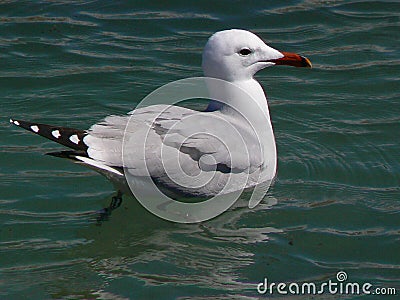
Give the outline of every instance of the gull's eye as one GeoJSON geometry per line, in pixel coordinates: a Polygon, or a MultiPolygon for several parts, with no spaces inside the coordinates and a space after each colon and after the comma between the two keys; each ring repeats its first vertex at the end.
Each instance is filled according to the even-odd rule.
{"type": "Polygon", "coordinates": [[[246,56],[252,53],[252,52],[251,50],[247,48],[244,48],[240,50],[239,53],[240,55],[245,56],[246,56]]]}

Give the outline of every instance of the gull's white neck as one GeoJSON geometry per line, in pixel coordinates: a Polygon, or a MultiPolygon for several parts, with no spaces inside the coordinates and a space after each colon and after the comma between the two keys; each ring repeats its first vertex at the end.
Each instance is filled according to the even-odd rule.
{"type": "Polygon", "coordinates": [[[227,84],[208,84],[209,93],[212,99],[224,99],[223,104],[217,104],[212,101],[209,106],[210,110],[218,110],[224,114],[233,116],[239,114],[246,117],[250,117],[252,121],[260,122],[265,126],[271,126],[270,117],[267,100],[264,91],[259,82],[253,78],[246,80],[237,81],[227,84]],[[266,120],[268,124],[265,124],[266,120]]]}
{"type": "MultiPolygon", "coordinates": [[[[266,118],[270,119],[269,111],[268,106],[267,100],[263,89],[259,83],[259,82],[252,78],[248,80],[234,82],[235,86],[236,85],[245,91],[257,105],[261,110],[266,118]]],[[[238,99],[234,96],[231,100],[236,108],[237,106],[240,112],[244,112],[248,109],[253,107],[241,99],[238,99]]],[[[223,110],[227,109],[226,105],[223,110]]]]}
{"type": "Polygon", "coordinates": [[[248,80],[236,81],[232,83],[227,83],[207,84],[211,98],[214,99],[223,99],[223,105],[213,102],[210,103],[209,108],[213,106],[221,113],[237,121],[236,123],[243,124],[246,126],[250,125],[252,130],[257,136],[263,152],[264,159],[265,173],[263,170],[263,176],[268,179],[272,179],[275,175],[276,171],[276,146],[266,96],[260,84],[253,78],[248,80]]]}

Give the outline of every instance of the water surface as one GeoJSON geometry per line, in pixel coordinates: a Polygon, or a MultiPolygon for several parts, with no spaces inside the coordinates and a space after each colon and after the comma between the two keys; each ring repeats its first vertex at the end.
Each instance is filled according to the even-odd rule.
{"type": "MultiPolygon", "coordinates": [[[[259,297],[255,286],[266,277],[272,282],[325,282],[344,269],[352,282],[370,282],[375,287],[395,287],[400,294],[400,202],[400,155],[399,139],[400,125],[399,42],[400,6],[397,1],[202,1],[196,4],[180,1],[142,3],[123,1],[2,1],[0,5],[0,78],[1,117],[0,136],[0,298],[9,299],[216,299],[255,299],[259,297]],[[88,213],[107,205],[113,193],[112,185],[94,172],[66,161],[42,155],[62,147],[7,124],[9,116],[30,120],[85,129],[109,114],[125,114],[150,92],[166,83],[191,76],[201,76],[201,50],[212,32],[228,28],[243,28],[257,33],[270,45],[283,51],[298,52],[310,58],[314,66],[313,70],[277,67],[260,72],[257,77],[267,91],[278,150],[278,178],[263,202],[257,209],[235,208],[210,221],[193,225],[172,224],[147,213],[134,199],[127,198],[110,220],[98,227],[88,213]]],[[[311,296],[296,296],[305,300],[311,296]]]]}

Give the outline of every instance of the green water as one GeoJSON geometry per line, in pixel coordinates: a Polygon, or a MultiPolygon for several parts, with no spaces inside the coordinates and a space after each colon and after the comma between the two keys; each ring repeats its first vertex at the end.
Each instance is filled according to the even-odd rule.
{"type": "MultiPolygon", "coordinates": [[[[257,293],[256,285],[266,277],[271,282],[313,282],[317,284],[336,279],[337,271],[346,271],[349,282],[370,283],[375,287],[395,287],[400,294],[400,118],[399,49],[400,2],[393,1],[201,1],[191,4],[187,1],[152,2],[116,1],[60,1],[0,1],[0,16],[0,295],[0,299],[255,299],[268,297],[257,293]],[[125,114],[154,89],[174,80],[201,75],[201,51],[207,39],[213,32],[228,28],[244,28],[259,34],[266,42],[277,49],[301,53],[313,61],[314,69],[274,67],[259,73],[257,77],[267,91],[278,150],[278,177],[263,203],[257,209],[237,208],[203,224],[185,225],[166,222],[148,213],[133,198],[125,198],[122,207],[114,212],[110,220],[98,227],[90,213],[107,205],[113,193],[112,185],[96,173],[67,161],[42,155],[62,147],[7,123],[10,117],[85,129],[109,114],[125,114]]],[[[359,296],[343,295],[343,299],[394,299],[394,296],[359,296]]],[[[286,295],[291,299],[311,299],[312,295],[286,295]]],[[[340,296],[325,294],[325,298],[334,299],[340,296]]],[[[274,292],[276,298],[285,297],[274,292]]]]}

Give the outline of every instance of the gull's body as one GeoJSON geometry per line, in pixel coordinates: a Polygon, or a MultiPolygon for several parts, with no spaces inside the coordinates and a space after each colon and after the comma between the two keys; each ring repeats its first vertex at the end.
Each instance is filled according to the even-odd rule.
{"type": "Polygon", "coordinates": [[[254,34],[243,30],[227,30],[218,32],[211,37],[204,48],[202,65],[205,76],[219,80],[220,84],[213,81],[206,84],[211,98],[224,101],[211,101],[206,112],[200,112],[181,107],[160,104],[136,109],[126,116],[108,116],[101,122],[84,131],[12,119],[11,123],[34,132],[73,149],[53,154],[57,156],[66,157],[88,166],[108,177],[121,191],[127,191],[124,170],[140,181],[141,176],[149,176],[166,194],[208,197],[223,192],[232,192],[235,186],[252,187],[263,181],[272,180],[276,172],[276,154],[275,141],[266,97],[260,84],[253,77],[256,72],[268,66],[284,64],[300,67],[312,66],[306,58],[290,53],[280,52],[268,46],[254,34]],[[214,177],[202,185],[200,174],[206,174],[213,171],[214,177]],[[235,182],[229,189],[223,190],[229,178],[234,178],[235,182]],[[128,140],[128,144],[137,146],[129,148],[124,147],[124,138],[128,140]]]}

